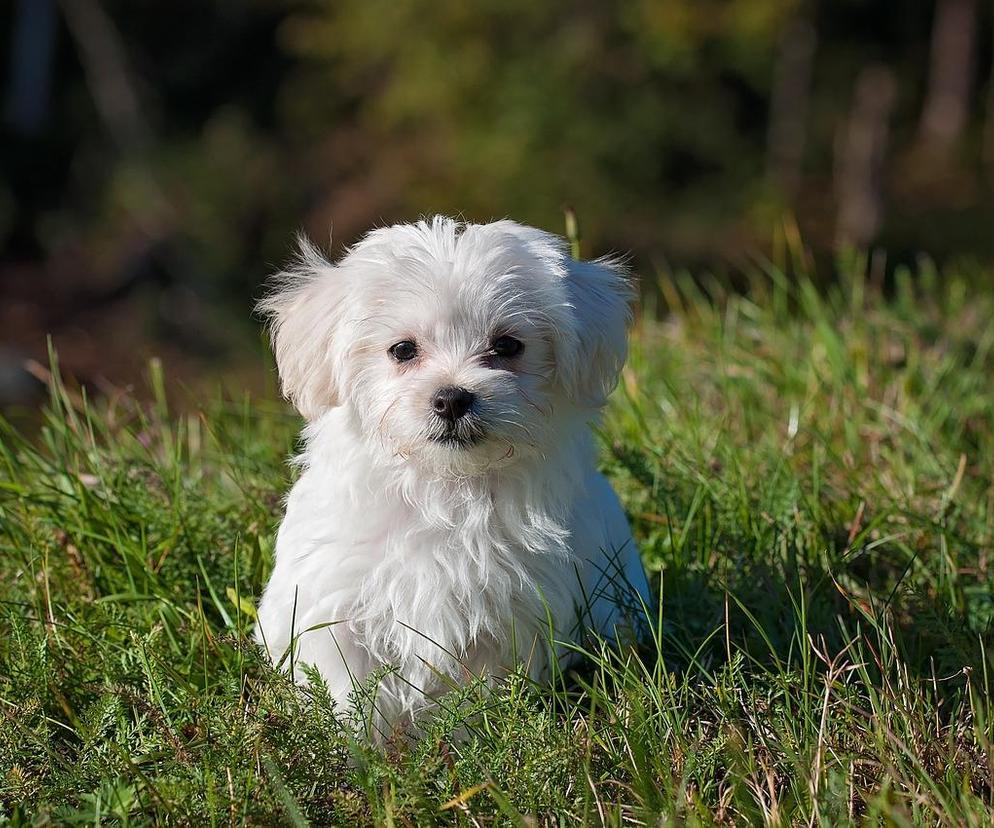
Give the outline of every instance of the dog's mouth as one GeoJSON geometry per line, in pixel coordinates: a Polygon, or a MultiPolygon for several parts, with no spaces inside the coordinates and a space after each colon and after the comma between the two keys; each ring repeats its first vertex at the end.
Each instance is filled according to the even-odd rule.
{"type": "Polygon", "coordinates": [[[466,449],[478,445],[486,439],[486,430],[480,421],[475,420],[462,420],[450,425],[440,425],[432,429],[427,436],[429,441],[448,448],[459,449],[466,449]]]}
{"type": "Polygon", "coordinates": [[[485,436],[482,432],[475,432],[468,434],[463,434],[453,430],[442,434],[434,434],[429,437],[430,441],[443,446],[451,448],[469,448],[477,445],[482,442],[485,436]]]}

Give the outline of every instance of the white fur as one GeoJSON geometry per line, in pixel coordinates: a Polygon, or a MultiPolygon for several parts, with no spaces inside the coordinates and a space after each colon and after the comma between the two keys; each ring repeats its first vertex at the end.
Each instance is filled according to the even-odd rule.
{"type": "Polygon", "coordinates": [[[477,225],[440,218],[372,231],[333,266],[303,239],[298,259],[260,306],[269,316],[283,391],[307,419],[299,478],[291,490],[277,540],[275,567],[259,607],[257,638],[302,681],[302,664],[315,666],[338,702],[354,705],[349,693],[373,671],[391,666],[377,686],[376,721],[389,727],[408,722],[434,698],[471,674],[494,675],[522,659],[536,678],[548,671],[550,626],[558,641],[580,641],[586,627],[613,639],[629,608],[649,596],[645,574],[617,497],[595,467],[590,428],[624,361],[630,288],[615,263],[572,261],[559,237],[508,221],[477,225]],[[431,395],[444,386],[461,386],[478,395],[467,425],[480,440],[464,446],[435,442],[441,422],[431,409],[431,395]],[[525,344],[519,357],[501,360],[488,353],[493,339],[511,334],[525,344]],[[416,341],[419,357],[399,364],[388,352],[400,340],[416,341]]]}

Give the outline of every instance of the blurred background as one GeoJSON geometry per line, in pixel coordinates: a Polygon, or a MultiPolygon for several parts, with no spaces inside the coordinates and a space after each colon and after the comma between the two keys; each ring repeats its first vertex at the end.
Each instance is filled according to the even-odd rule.
{"type": "Polygon", "coordinates": [[[197,387],[206,381],[252,390],[272,382],[252,306],[264,279],[286,259],[297,228],[337,250],[373,225],[439,211],[477,220],[508,216],[562,233],[564,205],[581,218],[585,255],[630,250],[647,289],[664,268],[730,273],[767,254],[776,225],[796,222],[806,243],[826,262],[841,245],[885,248],[891,264],[926,253],[942,264],[958,259],[982,278],[994,259],[994,4],[987,0],[590,0],[586,2],[463,0],[9,0],[0,7],[0,106],[0,407],[31,407],[40,393],[50,334],[66,372],[105,394],[138,382],[150,356],[160,356],[171,381],[197,387]]]}

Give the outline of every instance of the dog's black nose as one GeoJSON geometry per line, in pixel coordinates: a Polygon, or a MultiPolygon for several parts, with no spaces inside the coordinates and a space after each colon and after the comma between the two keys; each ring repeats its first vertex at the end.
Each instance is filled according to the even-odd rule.
{"type": "Polygon", "coordinates": [[[453,423],[468,412],[475,400],[475,395],[464,388],[451,386],[439,389],[433,397],[431,402],[434,412],[439,416],[453,423]]]}

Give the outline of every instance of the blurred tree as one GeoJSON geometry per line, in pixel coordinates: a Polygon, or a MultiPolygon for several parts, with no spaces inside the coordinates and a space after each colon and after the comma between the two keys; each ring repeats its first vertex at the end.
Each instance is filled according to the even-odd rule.
{"type": "Polygon", "coordinates": [[[478,219],[509,215],[559,231],[566,203],[584,220],[586,253],[635,250],[637,266],[718,264],[763,250],[774,224],[789,210],[814,248],[828,250],[838,241],[886,245],[899,259],[919,252],[994,259],[994,172],[994,108],[994,9],[989,1],[957,0],[895,4],[848,0],[484,0],[207,0],[19,0],[0,6],[0,38],[8,45],[0,149],[0,326],[9,340],[43,350],[45,331],[74,331],[73,352],[103,354],[99,331],[121,331],[121,318],[81,317],[80,313],[117,313],[134,324],[132,340],[116,334],[121,351],[151,336],[154,348],[213,355],[253,328],[247,312],[263,278],[285,257],[293,231],[303,224],[316,240],[346,243],[373,224],[439,210],[478,219]]]}
{"type": "Polygon", "coordinates": [[[863,247],[871,243],[879,232],[883,214],[883,190],[886,159],[890,130],[890,120],[896,89],[893,73],[887,66],[875,65],[863,70],[858,77],[850,117],[838,140],[837,155],[836,190],[838,203],[836,238],[837,245],[863,247]]]}
{"type": "Polygon", "coordinates": [[[767,166],[774,180],[788,198],[796,196],[801,184],[813,66],[817,35],[810,21],[803,17],[797,17],[784,28],[780,38],[771,95],[768,135],[767,166]]]}
{"type": "Polygon", "coordinates": [[[54,0],[19,0],[15,5],[15,15],[11,40],[9,75],[5,112],[6,120],[13,130],[24,135],[37,134],[44,125],[49,113],[53,47],[57,20],[54,0]]]}
{"type": "Polygon", "coordinates": [[[928,85],[920,126],[923,141],[935,145],[941,152],[948,152],[961,137],[969,118],[977,18],[976,0],[937,0],[931,43],[928,85]]]}

